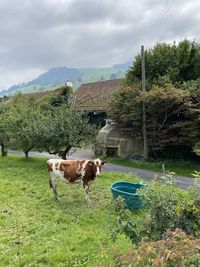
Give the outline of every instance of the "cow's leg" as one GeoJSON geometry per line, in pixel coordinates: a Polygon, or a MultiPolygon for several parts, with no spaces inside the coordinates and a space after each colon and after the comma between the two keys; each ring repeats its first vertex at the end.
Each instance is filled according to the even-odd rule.
{"type": "Polygon", "coordinates": [[[87,183],[84,184],[83,182],[84,191],[85,195],[85,200],[86,198],[87,203],[91,203],[91,201],[89,195],[89,184],[87,183]]]}
{"type": "Polygon", "coordinates": [[[56,178],[52,175],[50,173],[50,179],[49,183],[50,181],[50,186],[52,189],[54,193],[56,200],[59,200],[59,197],[57,191],[57,182],[56,178]]]}

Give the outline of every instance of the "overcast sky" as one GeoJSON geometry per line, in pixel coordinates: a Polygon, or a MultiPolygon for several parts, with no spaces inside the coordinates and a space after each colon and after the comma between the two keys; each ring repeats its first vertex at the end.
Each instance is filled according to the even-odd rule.
{"type": "Polygon", "coordinates": [[[179,41],[185,38],[200,42],[200,0],[101,0],[0,0],[0,90],[6,89],[11,85],[31,80],[50,68],[58,66],[77,67],[102,67],[111,66],[115,64],[133,61],[135,55],[140,52],[140,47],[143,43],[146,48],[153,47],[156,42],[168,42],[179,41]]]}

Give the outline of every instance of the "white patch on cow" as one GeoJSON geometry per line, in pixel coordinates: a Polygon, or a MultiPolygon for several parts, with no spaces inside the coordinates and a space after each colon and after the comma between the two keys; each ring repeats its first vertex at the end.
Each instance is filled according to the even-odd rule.
{"type": "Polygon", "coordinates": [[[79,162],[78,168],[76,172],[79,176],[81,173],[81,164],[79,162]]]}
{"type": "Polygon", "coordinates": [[[101,166],[101,160],[100,159],[96,159],[95,158],[94,163],[96,165],[97,171],[96,169],[96,174],[94,175],[99,176],[101,174],[99,166],[101,166]],[[98,166],[97,167],[97,165],[98,165],[98,166]]]}
{"type": "Polygon", "coordinates": [[[57,179],[60,179],[65,182],[67,182],[64,176],[64,172],[62,171],[60,171],[60,165],[63,160],[59,159],[51,159],[46,162],[53,164],[52,165],[52,173],[51,177],[54,176],[56,180],[57,179]],[[58,164],[57,166],[55,165],[58,164]]]}
{"type": "Polygon", "coordinates": [[[84,187],[85,194],[85,198],[88,203],[92,203],[91,202],[88,192],[89,194],[89,187],[90,186],[86,185],[84,187]]]}
{"type": "Polygon", "coordinates": [[[83,164],[81,168],[80,175],[81,173],[81,179],[84,177],[85,173],[85,169],[88,162],[88,160],[86,160],[83,164]]]}

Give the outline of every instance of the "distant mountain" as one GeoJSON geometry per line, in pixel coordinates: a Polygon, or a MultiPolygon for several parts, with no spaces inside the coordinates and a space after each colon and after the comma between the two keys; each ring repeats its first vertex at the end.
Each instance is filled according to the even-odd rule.
{"type": "Polygon", "coordinates": [[[68,81],[73,82],[73,89],[75,90],[83,83],[98,82],[96,81],[115,79],[121,78],[125,77],[125,73],[127,72],[128,67],[132,65],[130,61],[129,63],[115,65],[109,68],[78,68],[58,67],[52,68],[47,71],[39,76],[34,80],[17,85],[12,86],[7,90],[0,91],[0,96],[8,95],[7,96],[13,95],[19,92],[24,93],[37,92],[49,90],[54,89],[64,84],[68,81]]]}
{"type": "Polygon", "coordinates": [[[129,67],[133,65],[133,63],[134,62],[130,61],[129,62],[122,64],[113,65],[114,70],[115,69],[118,69],[127,71],[129,67]]]}
{"type": "Polygon", "coordinates": [[[68,80],[72,82],[74,82],[78,80],[82,75],[82,74],[79,70],[74,68],[60,67],[55,67],[57,68],[53,68],[49,69],[49,71],[42,74],[37,78],[28,83],[28,85],[35,84],[39,84],[44,85],[53,83],[56,84],[60,83],[64,83],[68,80]]]}

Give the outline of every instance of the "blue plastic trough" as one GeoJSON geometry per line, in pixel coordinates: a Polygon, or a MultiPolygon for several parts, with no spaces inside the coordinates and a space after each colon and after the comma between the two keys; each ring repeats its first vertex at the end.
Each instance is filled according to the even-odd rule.
{"type": "Polygon", "coordinates": [[[144,205],[143,204],[141,197],[139,196],[138,189],[139,189],[146,185],[146,184],[142,182],[138,183],[124,182],[116,182],[111,185],[111,190],[114,198],[116,198],[120,196],[124,199],[124,202],[127,208],[130,209],[130,210],[143,208],[144,205]]]}

